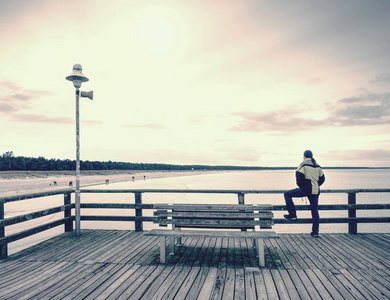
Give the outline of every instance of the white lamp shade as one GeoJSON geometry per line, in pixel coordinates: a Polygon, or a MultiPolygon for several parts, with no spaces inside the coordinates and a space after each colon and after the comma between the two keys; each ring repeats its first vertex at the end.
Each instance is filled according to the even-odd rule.
{"type": "Polygon", "coordinates": [[[75,64],[73,67],[73,71],[70,75],[66,77],[66,79],[73,82],[75,81],[86,82],[90,80],[82,73],[82,68],[80,64],[75,64]]]}

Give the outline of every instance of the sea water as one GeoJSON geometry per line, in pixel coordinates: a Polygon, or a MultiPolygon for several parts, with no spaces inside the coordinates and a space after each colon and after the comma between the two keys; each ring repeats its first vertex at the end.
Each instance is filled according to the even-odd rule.
{"type": "MultiPolygon", "coordinates": [[[[295,170],[261,170],[259,171],[224,171],[212,173],[150,179],[142,177],[137,177],[132,180],[107,185],[89,186],[88,189],[142,189],[187,190],[234,190],[241,191],[264,190],[273,190],[282,191],[295,188],[295,170]]],[[[390,189],[390,169],[344,169],[330,170],[324,169],[326,180],[321,189],[325,190],[378,189],[390,189]]],[[[237,194],[183,193],[142,193],[142,200],[143,204],[156,203],[238,203],[237,194]]],[[[6,218],[63,204],[63,196],[47,197],[6,204],[6,218]]],[[[81,193],[81,203],[134,203],[134,193],[128,193],[113,194],[109,193],[100,194],[81,193]]],[[[9,244],[9,253],[16,252],[27,246],[63,232],[63,225],[43,233],[9,244]]],[[[245,194],[245,204],[263,204],[284,205],[283,192],[267,194],[245,194]]],[[[86,221],[81,223],[81,229],[134,229],[134,222],[104,222],[86,221]]],[[[357,204],[381,203],[390,204],[390,193],[357,193],[357,204]]],[[[347,193],[325,193],[320,194],[320,204],[347,204],[347,193]]],[[[299,233],[310,232],[311,224],[286,225],[278,224],[272,228],[279,233],[299,233]]],[[[81,215],[134,215],[134,211],[111,209],[82,209],[81,215]]],[[[390,232],[390,224],[358,224],[358,232],[390,232]]],[[[42,222],[42,218],[5,228],[7,235],[35,226],[42,222]]],[[[320,232],[348,232],[348,224],[320,224],[320,232]]],[[[389,210],[357,211],[357,217],[390,217],[389,210]]],[[[347,217],[347,211],[320,211],[321,218],[347,217]]],[[[307,198],[295,198],[296,205],[308,205],[307,198]]],[[[52,221],[64,217],[60,214],[47,216],[45,222],[52,221]]],[[[298,217],[305,218],[310,218],[310,211],[298,211],[298,217]]],[[[145,230],[151,229],[155,225],[145,222],[143,226],[145,230]]],[[[275,218],[282,218],[285,212],[275,211],[275,218]]],[[[144,209],[143,216],[152,216],[152,211],[144,209]]]]}

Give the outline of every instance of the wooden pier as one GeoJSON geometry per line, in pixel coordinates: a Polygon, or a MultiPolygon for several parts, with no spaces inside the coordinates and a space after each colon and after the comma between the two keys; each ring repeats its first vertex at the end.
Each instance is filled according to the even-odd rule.
{"type": "Polygon", "coordinates": [[[313,238],[307,234],[280,234],[280,239],[265,240],[266,267],[259,268],[251,240],[212,238],[185,238],[182,245],[174,256],[169,256],[165,265],[159,263],[159,246],[157,237],[146,236],[141,231],[93,230],[82,230],[82,234],[77,236],[72,232],[68,232],[0,260],[0,299],[203,299],[385,299],[390,299],[390,234],[321,234],[321,238],[313,238]]]}

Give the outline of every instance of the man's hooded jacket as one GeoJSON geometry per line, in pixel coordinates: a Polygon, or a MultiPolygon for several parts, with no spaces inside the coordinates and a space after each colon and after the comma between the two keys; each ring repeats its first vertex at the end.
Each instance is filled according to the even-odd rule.
{"type": "Polygon", "coordinates": [[[296,182],[298,186],[305,194],[310,195],[320,195],[320,186],[324,183],[325,177],[323,171],[319,165],[315,161],[310,158],[306,158],[298,167],[296,171],[296,182]]]}

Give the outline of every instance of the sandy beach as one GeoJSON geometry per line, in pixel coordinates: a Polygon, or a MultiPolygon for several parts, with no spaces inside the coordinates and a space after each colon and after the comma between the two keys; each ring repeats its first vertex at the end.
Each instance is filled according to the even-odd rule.
{"type": "MultiPolygon", "coordinates": [[[[42,192],[68,188],[70,181],[75,186],[75,171],[0,171],[0,197],[4,197],[32,193],[42,192]]],[[[168,177],[172,177],[193,175],[210,173],[218,171],[154,171],[124,170],[99,170],[97,171],[81,171],[80,182],[81,187],[104,184],[107,179],[110,183],[141,180],[168,177]]]]}

